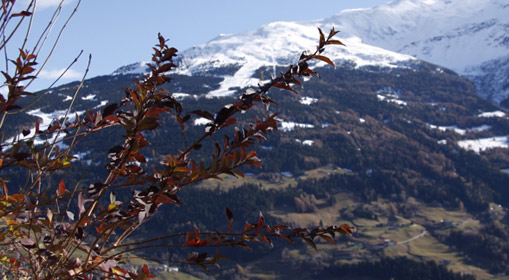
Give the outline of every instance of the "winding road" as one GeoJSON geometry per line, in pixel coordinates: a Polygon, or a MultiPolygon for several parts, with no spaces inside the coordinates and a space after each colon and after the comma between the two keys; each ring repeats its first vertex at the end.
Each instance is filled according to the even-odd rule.
{"type": "Polygon", "coordinates": [[[394,245],[400,244],[404,244],[410,242],[419,238],[423,237],[427,232],[425,229],[423,232],[418,235],[415,236],[409,239],[399,242],[396,244],[394,245]]]}

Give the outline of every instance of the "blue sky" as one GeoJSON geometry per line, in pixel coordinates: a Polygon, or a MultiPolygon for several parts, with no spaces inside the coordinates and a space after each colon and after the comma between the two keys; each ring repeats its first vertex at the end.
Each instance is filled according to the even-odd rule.
{"type": "MultiPolygon", "coordinates": [[[[93,54],[89,77],[111,73],[120,66],[143,60],[149,60],[152,46],[156,43],[158,31],[170,40],[170,44],[181,51],[194,45],[205,43],[220,34],[240,33],[255,29],[263,24],[275,21],[302,21],[328,17],[345,9],[373,7],[389,0],[364,0],[348,1],[334,0],[304,1],[300,0],[286,1],[260,0],[254,1],[240,0],[195,0],[181,1],[159,0],[134,1],[126,0],[83,0],[77,12],[65,30],[53,57],[45,68],[46,70],[32,89],[42,88],[83,50],[84,54],[63,82],[75,81],[85,71],[88,54],[93,54]]],[[[37,0],[39,4],[33,30],[34,34],[46,24],[48,18],[60,0],[37,0]]],[[[60,25],[72,11],[78,0],[66,0],[60,20],[60,25]]]]}

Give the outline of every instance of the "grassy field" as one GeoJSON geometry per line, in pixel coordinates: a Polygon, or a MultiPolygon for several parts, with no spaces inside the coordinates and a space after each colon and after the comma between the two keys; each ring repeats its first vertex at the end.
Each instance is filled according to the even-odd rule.
{"type": "MultiPolygon", "coordinates": [[[[341,263],[354,262],[358,260],[364,260],[378,254],[391,257],[404,256],[419,260],[430,260],[447,265],[448,268],[456,272],[472,274],[479,279],[494,279],[494,276],[481,268],[468,264],[464,257],[455,252],[452,248],[436,239],[426,228],[438,229],[447,232],[453,229],[479,230],[480,223],[465,211],[453,211],[438,207],[429,207],[411,198],[406,202],[410,205],[415,206],[418,210],[414,217],[408,218],[397,216],[395,221],[388,222],[388,219],[380,214],[377,219],[355,218],[351,220],[346,220],[341,217],[340,213],[345,210],[351,210],[359,205],[355,197],[347,193],[336,194],[336,205],[320,209],[312,213],[304,213],[273,211],[268,213],[288,223],[292,223],[303,226],[315,225],[320,220],[326,225],[347,223],[356,226],[356,231],[351,238],[350,244],[339,244],[335,246],[329,246],[325,244],[319,244],[320,251],[334,254],[343,256],[336,261],[341,263]]],[[[390,202],[382,199],[370,204],[379,209],[385,209],[390,202]]],[[[297,256],[315,253],[303,248],[299,253],[292,251],[292,256],[297,256]]]]}
{"type": "MultiPolygon", "coordinates": [[[[247,175],[244,177],[237,177],[229,175],[220,176],[221,180],[213,179],[206,180],[198,184],[198,187],[214,189],[219,185],[224,190],[228,190],[232,188],[241,186],[244,184],[262,185],[263,189],[280,189],[292,186],[296,186],[298,182],[296,177],[290,177],[282,175],[280,177],[280,181],[274,182],[270,182],[266,180],[260,179],[255,176],[247,175]]],[[[326,177],[332,174],[343,174],[347,173],[343,169],[334,167],[329,165],[330,166],[321,167],[316,169],[305,171],[303,175],[298,178],[303,180],[313,178],[317,179],[326,177]]]]}
{"type": "MultiPolygon", "coordinates": [[[[430,260],[444,264],[454,272],[471,274],[480,279],[501,279],[496,278],[485,270],[467,263],[465,257],[437,239],[435,234],[447,235],[452,229],[471,231],[476,231],[480,229],[481,223],[467,212],[428,206],[410,197],[403,204],[417,210],[411,215],[395,214],[387,215],[388,211],[395,203],[385,199],[370,202],[369,207],[377,212],[374,218],[343,216],[342,213],[353,213],[360,205],[359,199],[350,193],[339,193],[334,195],[336,201],[334,205],[317,209],[309,213],[290,212],[281,210],[271,210],[268,214],[287,223],[303,227],[316,226],[320,223],[326,225],[335,225],[348,224],[355,226],[356,230],[347,242],[339,242],[335,246],[321,240],[317,240],[318,253],[308,246],[298,246],[288,250],[285,254],[286,261],[299,262],[305,262],[322,254],[332,256],[335,263],[354,263],[384,256],[392,257],[404,256],[417,260],[430,260]]],[[[297,185],[297,178],[282,176],[278,182],[269,182],[249,175],[244,178],[237,178],[230,176],[224,176],[222,181],[214,180],[208,180],[201,183],[198,187],[215,189],[219,185],[224,190],[241,186],[245,183],[259,185],[266,189],[282,189],[297,185]]],[[[269,272],[279,271],[284,262],[280,251],[276,250],[262,259],[244,265],[240,270],[244,276],[250,279],[276,279],[277,275],[269,272]]],[[[327,166],[304,172],[300,179],[322,178],[331,174],[347,174],[343,169],[327,166]]],[[[162,279],[198,279],[186,274],[165,272],[158,276],[162,279]]],[[[492,205],[493,211],[500,211],[498,205],[492,205]]],[[[319,199],[316,204],[320,205],[325,202],[319,199]]],[[[298,277],[303,275],[294,275],[298,277]]]]}

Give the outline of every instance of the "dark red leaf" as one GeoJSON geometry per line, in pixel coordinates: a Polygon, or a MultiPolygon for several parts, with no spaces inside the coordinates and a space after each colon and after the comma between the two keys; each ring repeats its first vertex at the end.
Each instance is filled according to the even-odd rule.
{"type": "Polygon", "coordinates": [[[103,118],[103,120],[107,121],[116,122],[116,123],[120,122],[120,119],[117,117],[113,115],[110,115],[103,118]]]}
{"type": "Polygon", "coordinates": [[[287,241],[293,245],[295,245],[295,243],[293,239],[284,234],[281,234],[277,236],[287,241]]]}
{"type": "Polygon", "coordinates": [[[247,232],[252,231],[256,229],[256,226],[252,225],[247,222],[246,223],[245,227],[243,231],[244,233],[247,232]]]}
{"type": "Polygon", "coordinates": [[[326,42],[326,45],[330,45],[333,44],[346,46],[345,44],[338,40],[330,40],[326,42]]]}
{"type": "Polygon", "coordinates": [[[334,245],[336,244],[333,239],[333,238],[327,235],[323,234],[322,235],[318,235],[322,238],[328,242],[334,245]]]}
{"type": "Polygon", "coordinates": [[[302,239],[312,247],[316,250],[314,251],[318,251],[316,245],[311,239],[306,237],[302,237],[302,239]]]}
{"type": "Polygon", "coordinates": [[[261,228],[262,229],[264,225],[264,218],[262,213],[260,211],[259,216],[258,222],[256,230],[258,232],[260,232],[261,228]]]}
{"type": "Polygon", "coordinates": [[[176,200],[163,193],[158,195],[155,201],[156,204],[166,203],[167,204],[179,204],[181,203],[177,203],[181,200],[176,200]]]}
{"type": "Polygon", "coordinates": [[[207,254],[205,251],[204,253],[200,253],[196,258],[194,261],[197,263],[202,263],[207,258],[207,254]]]}
{"type": "Polygon", "coordinates": [[[156,117],[160,114],[166,112],[168,112],[168,109],[157,107],[153,107],[149,109],[145,115],[147,117],[156,116],[156,117]]]}
{"type": "Polygon", "coordinates": [[[151,130],[157,127],[158,126],[157,119],[154,117],[145,117],[141,122],[138,127],[138,131],[151,130]]]}
{"type": "Polygon", "coordinates": [[[212,114],[206,111],[200,110],[196,110],[192,112],[191,113],[201,117],[205,118],[209,120],[214,121],[214,118],[212,114]]]}
{"type": "Polygon", "coordinates": [[[225,105],[217,114],[215,120],[215,125],[216,123],[219,127],[221,125],[231,116],[239,109],[232,104],[227,104],[229,105],[225,105]]]}
{"type": "Polygon", "coordinates": [[[12,14],[12,17],[27,16],[31,16],[32,14],[32,13],[27,11],[23,11],[19,13],[12,14]]]}
{"type": "Polygon", "coordinates": [[[232,232],[231,231],[233,227],[233,215],[232,211],[228,208],[225,209],[228,225],[228,232],[232,232]]]}
{"type": "Polygon", "coordinates": [[[133,154],[136,160],[141,163],[145,163],[147,162],[145,157],[141,154],[139,153],[135,153],[133,154]]]}
{"type": "Polygon", "coordinates": [[[347,235],[352,235],[352,230],[355,228],[351,226],[346,224],[344,224],[339,227],[340,232],[347,235]]]}
{"type": "Polygon", "coordinates": [[[291,87],[282,83],[278,82],[278,83],[273,84],[273,86],[279,88],[291,91],[295,93],[297,93],[297,91],[291,87]]]}
{"type": "Polygon", "coordinates": [[[338,31],[337,31],[333,28],[332,28],[329,33],[327,40],[328,40],[330,39],[338,33],[340,32],[338,31]]]}
{"type": "Polygon", "coordinates": [[[59,184],[58,191],[58,195],[61,196],[65,193],[66,189],[65,184],[63,179],[62,178],[59,184]]]}
{"type": "Polygon", "coordinates": [[[313,58],[318,59],[327,63],[331,65],[331,66],[335,66],[335,64],[327,57],[320,55],[314,55],[313,58]]]}
{"type": "Polygon", "coordinates": [[[103,117],[106,117],[112,115],[114,111],[115,111],[118,106],[118,104],[116,103],[112,103],[114,104],[110,104],[106,106],[103,110],[103,117]]]}
{"type": "Polygon", "coordinates": [[[144,265],[141,270],[141,274],[142,273],[144,274],[144,278],[142,279],[146,279],[155,278],[155,276],[151,274],[147,264],[144,264],[144,265]]]}
{"type": "Polygon", "coordinates": [[[223,127],[224,127],[235,124],[238,121],[234,118],[229,118],[220,126],[223,127]]]}

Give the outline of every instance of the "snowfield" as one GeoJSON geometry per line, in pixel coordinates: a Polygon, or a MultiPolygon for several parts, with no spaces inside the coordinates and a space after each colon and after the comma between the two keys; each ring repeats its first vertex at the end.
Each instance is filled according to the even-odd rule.
{"type": "Polygon", "coordinates": [[[479,153],[488,149],[497,148],[509,148],[509,136],[498,136],[496,137],[492,137],[479,139],[469,140],[462,140],[457,142],[460,147],[467,150],[471,150],[477,153],[479,153]]]}

